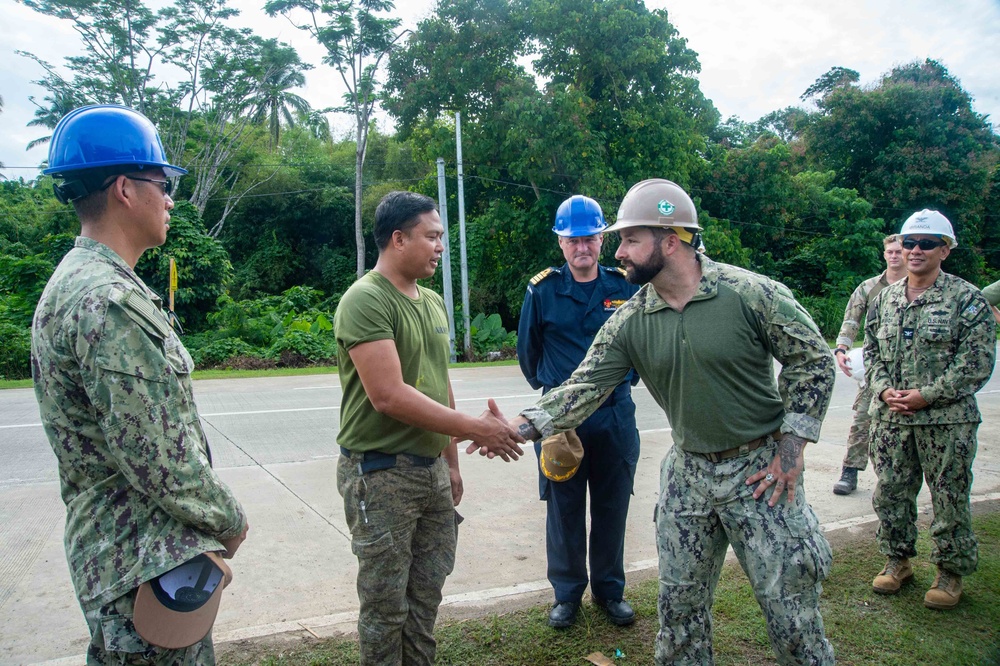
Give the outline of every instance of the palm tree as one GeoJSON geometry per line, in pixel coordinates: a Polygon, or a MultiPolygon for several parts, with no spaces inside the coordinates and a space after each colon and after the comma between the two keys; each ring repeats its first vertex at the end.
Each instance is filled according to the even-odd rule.
{"type": "Polygon", "coordinates": [[[277,145],[280,135],[282,119],[287,126],[295,126],[297,117],[308,116],[311,110],[309,103],[302,97],[289,91],[305,84],[304,70],[310,67],[306,64],[301,62],[295,50],[291,47],[271,39],[264,42],[260,53],[262,73],[258,89],[250,100],[251,114],[252,121],[259,124],[267,123],[272,146],[277,145]]]}

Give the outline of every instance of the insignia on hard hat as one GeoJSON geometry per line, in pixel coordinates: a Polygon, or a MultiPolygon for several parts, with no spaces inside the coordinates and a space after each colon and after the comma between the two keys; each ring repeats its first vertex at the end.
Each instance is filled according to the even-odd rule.
{"type": "Polygon", "coordinates": [[[674,212],[675,208],[673,204],[668,201],[664,199],[659,201],[657,208],[660,213],[665,216],[669,216],[674,212]]]}

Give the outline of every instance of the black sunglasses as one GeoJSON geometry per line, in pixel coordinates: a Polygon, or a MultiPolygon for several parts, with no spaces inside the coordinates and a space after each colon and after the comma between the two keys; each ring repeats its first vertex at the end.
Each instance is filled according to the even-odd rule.
{"type": "Polygon", "coordinates": [[[127,179],[157,184],[161,186],[164,194],[170,196],[173,190],[173,181],[169,180],[158,180],[142,178],[139,177],[125,176],[127,179]]]}
{"type": "Polygon", "coordinates": [[[947,245],[947,243],[943,241],[931,239],[906,239],[901,242],[903,249],[912,250],[918,246],[923,251],[928,251],[947,245]]]}
{"type": "MultiPolygon", "coordinates": [[[[153,183],[161,186],[163,192],[166,196],[170,196],[173,191],[173,181],[169,180],[157,180],[138,177],[134,177],[125,175],[124,177],[130,180],[153,183]]],[[[117,175],[99,189],[102,191],[113,185],[117,177],[117,175]]]]}

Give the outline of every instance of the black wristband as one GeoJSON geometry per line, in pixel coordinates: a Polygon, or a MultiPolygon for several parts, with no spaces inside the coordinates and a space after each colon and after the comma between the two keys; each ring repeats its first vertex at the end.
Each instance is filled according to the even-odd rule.
{"type": "Polygon", "coordinates": [[[834,354],[841,353],[846,354],[846,350],[838,347],[834,350],[834,354]]]}

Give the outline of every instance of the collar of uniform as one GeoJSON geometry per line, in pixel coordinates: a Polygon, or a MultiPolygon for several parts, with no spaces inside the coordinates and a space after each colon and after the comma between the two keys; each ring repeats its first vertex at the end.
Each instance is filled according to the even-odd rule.
{"type": "MultiPolygon", "coordinates": [[[[936,303],[944,300],[943,295],[942,285],[946,275],[944,271],[940,271],[934,282],[924,291],[915,297],[911,304],[919,301],[920,304],[936,303]]],[[[906,289],[909,279],[908,275],[905,279],[900,280],[898,284],[902,285],[902,295],[905,302],[906,296],[906,289]]]]}
{"type": "MultiPolygon", "coordinates": [[[[557,293],[568,296],[585,304],[586,302],[575,287],[577,283],[574,278],[567,261],[561,268],[553,268],[553,271],[559,273],[562,279],[557,288],[557,293]]],[[[599,265],[596,281],[600,281],[604,279],[599,265]]]]}
{"type": "MultiPolygon", "coordinates": [[[[695,259],[700,263],[702,274],[696,292],[690,301],[706,300],[716,296],[718,292],[719,271],[716,263],[704,255],[698,254],[695,259]]],[[[645,294],[644,309],[647,313],[670,307],[659,295],[650,283],[643,287],[645,294]]]]}
{"type": "Polygon", "coordinates": [[[158,307],[162,307],[162,299],[143,282],[134,271],[114,250],[100,242],[90,238],[80,236],[75,239],[74,247],[80,248],[95,252],[105,258],[111,263],[122,273],[138,285],[158,307]]]}

